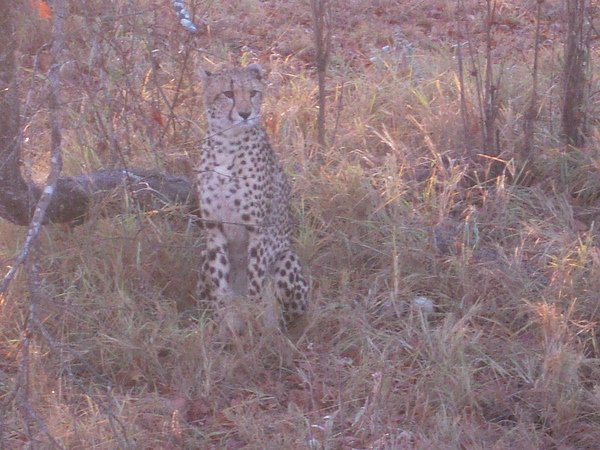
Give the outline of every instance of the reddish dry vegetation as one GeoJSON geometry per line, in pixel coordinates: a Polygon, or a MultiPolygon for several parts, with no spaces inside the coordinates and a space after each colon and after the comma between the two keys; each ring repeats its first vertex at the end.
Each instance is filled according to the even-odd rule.
{"type": "MultiPolygon", "coordinates": [[[[62,78],[65,172],[71,174],[124,163],[182,174],[194,158],[204,129],[195,66],[259,61],[270,70],[265,121],[295,187],[299,252],[313,276],[313,303],[304,331],[295,333],[293,342],[261,325],[260,308],[242,304],[249,323],[246,335],[222,347],[210,309],[194,300],[201,233],[182,212],[172,208],[142,214],[123,205],[124,213],[113,219],[95,218],[76,228],[45,227],[40,251],[43,300],[38,305],[39,326],[30,337],[27,378],[23,377],[24,322],[29,310],[27,279],[22,273],[0,304],[0,446],[7,448],[51,448],[52,439],[64,448],[389,449],[470,449],[595,448],[600,440],[600,380],[598,338],[600,275],[600,244],[596,223],[599,187],[596,95],[589,99],[590,134],[584,149],[565,148],[560,141],[560,60],[564,13],[561,2],[544,2],[539,77],[539,101],[532,154],[523,155],[523,118],[529,104],[536,1],[498,2],[492,41],[495,75],[502,73],[496,123],[501,176],[488,181],[490,159],[479,144],[477,73],[484,70],[485,2],[467,1],[460,12],[453,1],[350,1],[334,4],[333,42],[328,83],[328,148],[320,152],[315,144],[316,88],[311,14],[307,1],[188,2],[202,31],[192,37],[176,23],[168,1],[71,2],[62,78]],[[467,127],[462,125],[456,43],[464,44],[467,127]]],[[[48,148],[45,71],[49,61],[41,45],[49,41],[52,18],[26,8],[18,21],[21,96],[24,100],[26,175],[43,180],[48,148]]],[[[9,267],[23,239],[24,230],[3,222],[0,226],[0,259],[9,267]]],[[[597,90],[596,70],[590,70],[591,93],[597,90]]]]}

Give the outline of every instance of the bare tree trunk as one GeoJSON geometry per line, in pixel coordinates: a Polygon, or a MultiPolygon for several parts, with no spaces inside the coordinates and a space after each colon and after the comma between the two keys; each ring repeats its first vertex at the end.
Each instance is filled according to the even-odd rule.
{"type": "Polygon", "coordinates": [[[498,91],[500,80],[498,79],[495,83],[494,77],[492,59],[492,29],[494,25],[495,18],[496,4],[495,0],[487,0],[486,31],[486,63],[484,83],[484,99],[483,103],[484,135],[483,150],[486,155],[498,156],[500,152],[496,145],[496,121],[498,113],[498,91]]]}
{"type": "Polygon", "coordinates": [[[311,5],[313,17],[314,27],[313,31],[315,40],[316,62],[318,82],[318,105],[319,109],[317,122],[318,132],[318,140],[321,151],[325,149],[326,145],[325,120],[326,98],[326,76],[331,44],[331,5],[330,0],[311,0],[311,5]]]}
{"type": "MultiPolygon", "coordinates": [[[[497,123],[500,105],[499,95],[502,77],[502,67],[496,77],[494,73],[494,68],[492,56],[493,38],[496,8],[496,0],[486,0],[487,11],[485,21],[486,38],[485,67],[481,67],[480,60],[467,24],[464,25],[468,54],[469,70],[474,79],[476,94],[478,117],[472,120],[477,120],[481,141],[477,150],[477,155],[471,155],[474,159],[483,161],[483,168],[482,173],[477,175],[477,179],[483,177],[482,181],[488,182],[493,180],[503,172],[505,165],[499,158],[502,153],[499,130],[497,123]]],[[[461,117],[465,139],[465,143],[471,154],[474,141],[469,130],[471,126],[471,120],[466,106],[464,72],[464,60],[461,47],[461,43],[459,40],[457,51],[461,107],[461,117]]],[[[460,29],[460,21],[464,19],[465,7],[463,0],[457,0],[457,28],[460,29]]]]}
{"type": "Polygon", "coordinates": [[[538,69],[540,38],[540,31],[542,6],[542,2],[538,1],[536,12],[536,24],[534,50],[534,59],[532,71],[532,92],[529,106],[524,115],[523,128],[524,126],[524,142],[522,156],[526,159],[533,157],[534,136],[536,117],[537,119],[538,99],[538,69]]]}
{"type": "Polygon", "coordinates": [[[500,99],[499,97],[503,72],[502,66],[498,71],[498,75],[494,77],[492,52],[493,38],[493,29],[495,22],[496,7],[497,5],[496,0],[487,0],[486,28],[486,63],[484,83],[483,113],[484,125],[483,130],[484,134],[483,151],[485,155],[490,157],[487,164],[485,179],[487,181],[492,180],[501,175],[506,165],[498,158],[502,152],[500,138],[500,132],[497,125],[497,121],[500,109],[500,99]]]}
{"type": "Polygon", "coordinates": [[[590,45],[586,30],[585,18],[586,6],[586,0],[567,0],[566,4],[567,12],[567,32],[564,55],[563,84],[564,82],[562,117],[562,130],[566,144],[581,148],[585,141],[586,110],[585,101],[586,79],[585,70],[587,66],[590,45]]]}

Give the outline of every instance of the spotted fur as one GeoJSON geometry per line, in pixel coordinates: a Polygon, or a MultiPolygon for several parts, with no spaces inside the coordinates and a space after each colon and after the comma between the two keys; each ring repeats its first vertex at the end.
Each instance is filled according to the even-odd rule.
{"type": "Polygon", "coordinates": [[[271,283],[277,300],[282,310],[285,323],[289,323],[306,312],[308,301],[309,286],[303,274],[300,262],[291,245],[292,221],[290,213],[290,189],[287,178],[271,146],[260,119],[260,114],[263,94],[262,68],[255,63],[245,68],[212,73],[200,70],[207,121],[207,134],[201,150],[197,183],[201,215],[205,225],[206,247],[203,252],[199,293],[202,299],[220,302],[224,307],[232,296],[241,295],[253,301],[261,301],[267,283],[271,283]]]}

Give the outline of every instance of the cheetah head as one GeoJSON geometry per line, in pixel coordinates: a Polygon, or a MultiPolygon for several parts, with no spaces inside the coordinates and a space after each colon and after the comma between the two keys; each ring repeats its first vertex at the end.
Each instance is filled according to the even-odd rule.
{"type": "Polygon", "coordinates": [[[202,82],[204,99],[208,122],[211,128],[215,131],[239,130],[256,125],[260,119],[260,112],[262,100],[263,83],[262,81],[263,71],[261,66],[257,64],[252,64],[246,67],[220,71],[212,73],[200,68],[199,75],[202,82]]]}

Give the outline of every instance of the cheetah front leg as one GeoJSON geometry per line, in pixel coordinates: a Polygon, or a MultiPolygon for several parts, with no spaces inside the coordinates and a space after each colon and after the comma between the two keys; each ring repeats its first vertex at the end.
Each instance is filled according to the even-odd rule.
{"type": "Polygon", "coordinates": [[[215,306],[220,340],[227,341],[230,335],[237,336],[242,334],[246,326],[245,322],[236,309],[237,297],[230,284],[231,263],[229,251],[230,247],[228,240],[221,227],[207,230],[206,241],[206,247],[202,254],[202,274],[198,288],[200,298],[211,302],[215,306]]]}
{"type": "Polygon", "coordinates": [[[198,289],[201,299],[216,303],[220,307],[225,307],[227,302],[227,298],[231,296],[231,290],[229,284],[230,265],[227,241],[226,237],[222,232],[215,228],[206,230],[206,246],[201,255],[201,274],[198,289]]]}

